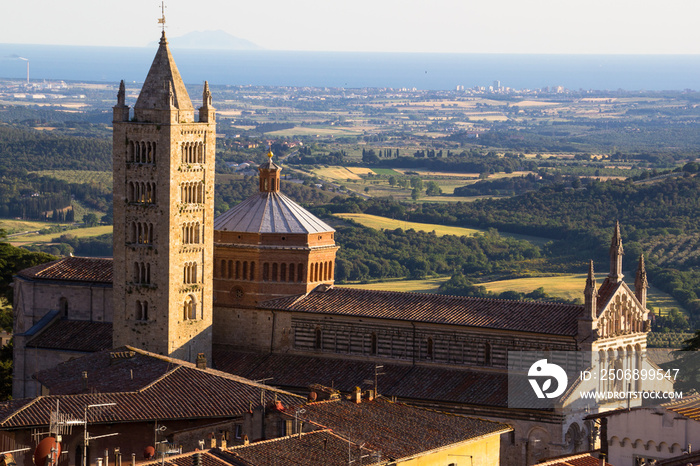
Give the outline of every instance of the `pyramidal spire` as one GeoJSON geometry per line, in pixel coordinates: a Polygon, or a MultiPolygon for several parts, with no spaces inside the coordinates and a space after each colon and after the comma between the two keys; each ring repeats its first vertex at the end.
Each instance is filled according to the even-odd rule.
{"type": "Polygon", "coordinates": [[[175,109],[188,112],[194,112],[193,107],[185,86],[168,46],[165,32],[163,30],[158,49],[142,88],[134,108],[136,118],[140,120],[150,120],[147,115],[142,115],[142,110],[170,110],[175,109]],[[173,94],[172,99],[163,95],[171,89],[173,94]],[[166,104],[172,102],[170,106],[166,104]]]}
{"type": "Polygon", "coordinates": [[[622,268],[622,257],[624,254],[621,237],[619,221],[616,221],[614,233],[611,241],[610,252],[610,264],[611,264],[609,276],[610,280],[615,283],[619,283],[623,279],[622,268]]]}
{"type": "Polygon", "coordinates": [[[638,266],[636,273],[635,282],[635,295],[644,308],[646,308],[647,288],[649,288],[645,266],[643,253],[641,254],[639,259],[638,266]]]}
{"type": "Polygon", "coordinates": [[[589,270],[584,291],[585,309],[585,316],[587,320],[592,320],[597,318],[597,302],[598,292],[596,288],[596,282],[594,272],[593,261],[591,260],[589,264],[589,270]]]}
{"type": "Polygon", "coordinates": [[[597,294],[596,287],[596,282],[594,274],[594,267],[593,262],[594,261],[590,260],[589,267],[588,275],[587,277],[585,291],[587,293],[592,290],[593,291],[597,294]]]}

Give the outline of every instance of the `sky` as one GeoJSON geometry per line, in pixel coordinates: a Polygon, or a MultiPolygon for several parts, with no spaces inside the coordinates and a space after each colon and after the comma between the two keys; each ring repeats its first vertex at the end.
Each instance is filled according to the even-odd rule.
{"type": "MultiPolygon", "coordinates": [[[[469,53],[616,54],[700,54],[699,0],[493,0],[477,2],[470,0],[268,0],[167,0],[165,13],[167,37],[177,37],[193,31],[221,30],[270,50],[469,53]]],[[[144,47],[158,39],[161,31],[157,21],[161,14],[161,2],[156,0],[4,0],[0,22],[0,43],[82,45],[144,47]]]]}

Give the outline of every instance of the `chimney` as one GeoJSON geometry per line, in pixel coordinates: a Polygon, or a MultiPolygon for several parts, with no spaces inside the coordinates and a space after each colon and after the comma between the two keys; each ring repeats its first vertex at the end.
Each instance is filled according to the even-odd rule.
{"type": "Polygon", "coordinates": [[[220,449],[225,450],[226,450],[227,446],[226,436],[225,433],[222,433],[220,444],[220,449]]]}
{"type": "Polygon", "coordinates": [[[87,391],[88,389],[88,373],[87,371],[83,371],[82,374],[83,387],[83,391],[87,391]]]}
{"type": "Polygon", "coordinates": [[[244,435],[243,438],[243,445],[245,446],[249,445],[250,441],[249,443],[249,437],[246,435],[244,435]]]}
{"type": "Polygon", "coordinates": [[[206,358],[204,353],[198,353],[196,360],[196,367],[199,369],[203,369],[203,370],[207,368],[207,363],[206,358]]]}
{"type": "Polygon", "coordinates": [[[97,458],[97,461],[96,466],[103,466],[103,458],[97,458]]]}
{"type": "Polygon", "coordinates": [[[360,388],[359,387],[355,387],[354,391],[351,398],[355,403],[360,404],[362,400],[362,393],[360,388]]]}
{"type": "Polygon", "coordinates": [[[371,389],[369,390],[367,390],[367,400],[369,401],[373,401],[375,397],[374,392],[375,394],[375,390],[371,389]]]}
{"type": "Polygon", "coordinates": [[[212,432],[210,435],[210,448],[216,448],[216,438],[215,433],[212,432]]]}
{"type": "Polygon", "coordinates": [[[122,466],[121,460],[121,456],[122,456],[120,451],[117,447],[117,449],[115,449],[115,466],[122,466]]]}
{"type": "Polygon", "coordinates": [[[131,466],[135,466],[136,464],[136,454],[134,453],[132,453],[131,460],[131,466]]]}
{"type": "Polygon", "coordinates": [[[194,454],[193,459],[193,466],[202,466],[201,453],[198,452],[194,454]]]}

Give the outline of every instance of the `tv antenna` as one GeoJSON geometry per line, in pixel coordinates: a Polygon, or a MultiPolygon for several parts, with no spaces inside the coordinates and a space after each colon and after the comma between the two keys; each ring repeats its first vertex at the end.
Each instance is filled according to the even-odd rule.
{"type": "Polygon", "coordinates": [[[164,0],[162,0],[161,3],[161,16],[158,20],[158,24],[162,25],[162,31],[165,32],[165,27],[166,22],[165,15],[165,9],[164,0]]]}

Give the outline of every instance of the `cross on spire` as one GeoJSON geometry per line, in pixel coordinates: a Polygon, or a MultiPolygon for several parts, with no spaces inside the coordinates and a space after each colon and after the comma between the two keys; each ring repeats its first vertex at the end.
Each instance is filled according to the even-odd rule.
{"type": "Polygon", "coordinates": [[[162,0],[161,3],[161,18],[158,19],[158,24],[161,24],[163,33],[165,32],[165,27],[166,21],[164,12],[165,8],[166,8],[164,4],[164,0],[162,0]]]}

